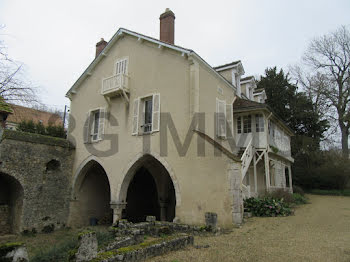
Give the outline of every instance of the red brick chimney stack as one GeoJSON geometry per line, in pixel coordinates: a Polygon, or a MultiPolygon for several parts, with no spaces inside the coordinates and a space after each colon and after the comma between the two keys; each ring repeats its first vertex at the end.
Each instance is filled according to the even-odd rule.
{"type": "Polygon", "coordinates": [[[160,15],[160,40],[166,42],[170,44],[174,44],[174,32],[175,16],[173,12],[168,8],[166,8],[165,12],[160,15]]]}
{"type": "Polygon", "coordinates": [[[102,37],[101,39],[96,45],[96,56],[94,57],[97,57],[105,47],[107,44],[107,43],[102,37]]]}

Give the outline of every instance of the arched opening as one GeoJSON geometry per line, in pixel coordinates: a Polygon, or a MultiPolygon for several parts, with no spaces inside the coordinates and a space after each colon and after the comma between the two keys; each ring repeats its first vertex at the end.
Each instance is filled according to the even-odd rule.
{"type": "Polygon", "coordinates": [[[19,233],[20,229],[22,212],[23,201],[23,197],[24,193],[21,185],[18,180],[13,177],[3,173],[0,173],[0,235],[8,234],[13,233],[19,233]]]}
{"type": "Polygon", "coordinates": [[[81,170],[74,187],[74,197],[75,203],[72,211],[74,216],[71,222],[76,226],[83,226],[101,224],[112,224],[113,214],[110,205],[110,184],[106,173],[102,166],[95,161],[91,161],[81,170]]]}
{"type": "Polygon", "coordinates": [[[132,222],[140,222],[145,221],[146,216],[155,216],[157,220],[166,221],[173,221],[175,216],[176,198],[174,184],[167,170],[157,159],[150,155],[144,155],[131,167],[124,179],[121,191],[121,200],[127,203],[124,211],[122,217],[132,222]]]}

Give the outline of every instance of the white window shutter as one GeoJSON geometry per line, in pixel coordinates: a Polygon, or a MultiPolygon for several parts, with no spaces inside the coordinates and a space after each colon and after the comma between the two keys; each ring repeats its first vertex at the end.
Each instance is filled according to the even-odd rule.
{"type": "Polygon", "coordinates": [[[139,130],[139,106],[140,102],[139,98],[138,98],[134,100],[133,107],[133,113],[132,130],[132,135],[137,135],[139,130]]]}
{"type": "Polygon", "coordinates": [[[222,137],[226,137],[226,105],[225,101],[220,101],[219,106],[220,125],[220,136],[222,137]]]}
{"type": "Polygon", "coordinates": [[[156,94],[153,95],[152,107],[153,105],[152,112],[152,132],[159,131],[160,127],[160,94],[158,93],[156,94]]]}
{"type": "Polygon", "coordinates": [[[103,139],[104,131],[105,119],[106,113],[106,109],[104,108],[100,108],[99,111],[99,119],[98,136],[98,140],[102,140],[103,139]]]}
{"type": "Polygon", "coordinates": [[[217,136],[220,137],[226,137],[226,102],[218,99],[216,99],[216,122],[217,136]]]}
{"type": "Polygon", "coordinates": [[[226,104],[226,117],[227,127],[226,131],[227,133],[227,137],[228,137],[232,138],[233,136],[233,113],[232,104],[226,104]]]}
{"type": "Polygon", "coordinates": [[[86,115],[86,116],[83,129],[84,143],[89,143],[90,141],[90,137],[91,133],[90,135],[91,117],[91,111],[89,111],[86,115]]]}

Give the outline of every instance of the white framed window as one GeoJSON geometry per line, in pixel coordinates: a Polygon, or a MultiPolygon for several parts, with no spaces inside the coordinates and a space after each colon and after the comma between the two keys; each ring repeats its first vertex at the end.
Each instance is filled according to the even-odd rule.
{"type": "Polygon", "coordinates": [[[256,114],[255,117],[256,128],[256,132],[264,132],[264,119],[263,114],[256,114]]]}
{"type": "Polygon", "coordinates": [[[240,134],[242,133],[242,117],[239,116],[237,119],[237,133],[240,134]]]}
{"type": "Polygon", "coordinates": [[[128,71],[128,58],[124,58],[117,60],[117,61],[115,65],[115,69],[116,75],[122,74],[127,75],[128,71]]]}
{"type": "Polygon", "coordinates": [[[94,111],[92,111],[92,123],[90,133],[91,137],[91,141],[97,141],[98,139],[99,126],[100,118],[100,111],[98,110],[94,111]]]}
{"type": "Polygon", "coordinates": [[[149,97],[147,97],[141,100],[143,105],[143,117],[144,121],[143,122],[142,129],[143,133],[150,133],[152,130],[152,122],[153,100],[153,96],[149,97]]]}
{"type": "Polygon", "coordinates": [[[160,119],[160,94],[153,94],[148,96],[136,98],[133,104],[133,114],[132,131],[132,135],[145,134],[153,132],[159,131],[160,119]]]}
{"type": "Polygon", "coordinates": [[[246,133],[250,133],[252,132],[251,127],[251,115],[245,115],[247,116],[243,116],[243,132],[246,133]]]}
{"type": "Polygon", "coordinates": [[[87,113],[87,117],[85,122],[84,125],[84,143],[96,142],[101,140],[103,139],[104,129],[105,113],[105,109],[103,108],[99,108],[97,109],[91,110],[87,113]]]}

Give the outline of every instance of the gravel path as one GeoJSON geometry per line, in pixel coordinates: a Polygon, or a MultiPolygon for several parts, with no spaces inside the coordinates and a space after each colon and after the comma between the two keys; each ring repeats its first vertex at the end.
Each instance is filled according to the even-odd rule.
{"type": "Polygon", "coordinates": [[[309,261],[350,262],[350,197],[328,196],[323,196],[309,195],[310,204],[304,205],[297,208],[294,216],[273,218],[254,218],[248,219],[242,228],[236,229],[231,233],[218,236],[204,237],[195,237],[195,245],[208,245],[211,247],[198,249],[192,247],[181,251],[173,252],[164,256],[151,259],[147,261],[168,262],[188,262],[192,261],[209,262],[217,261],[221,262],[232,261],[264,261],[268,262],[283,261],[309,261]]]}

